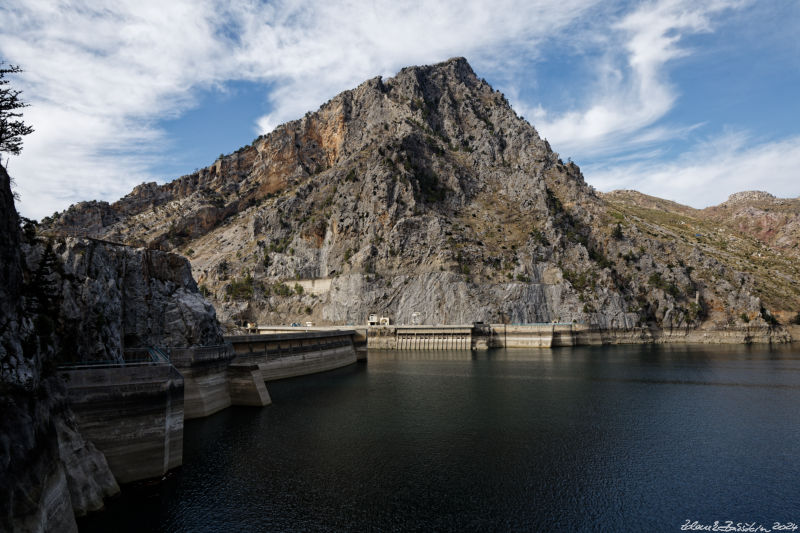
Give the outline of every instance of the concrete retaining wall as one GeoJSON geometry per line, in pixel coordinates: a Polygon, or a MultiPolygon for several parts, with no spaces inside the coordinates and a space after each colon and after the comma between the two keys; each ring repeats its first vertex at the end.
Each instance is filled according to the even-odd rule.
{"type": "Polygon", "coordinates": [[[323,295],[329,292],[332,279],[328,278],[321,278],[319,279],[298,280],[294,282],[288,281],[287,284],[293,288],[295,283],[303,288],[305,293],[319,295],[323,295]]]}
{"type": "Polygon", "coordinates": [[[355,363],[357,361],[355,351],[351,345],[347,346],[272,359],[258,364],[261,375],[262,381],[271,381],[310,374],[328,371],[355,363]]]}
{"type": "Polygon", "coordinates": [[[112,473],[120,484],[163,476],[168,470],[182,465],[183,411],[184,382],[180,374],[169,364],[145,364],[132,366],[78,367],[58,371],[67,385],[68,394],[81,434],[90,441],[105,455],[112,473]]]}

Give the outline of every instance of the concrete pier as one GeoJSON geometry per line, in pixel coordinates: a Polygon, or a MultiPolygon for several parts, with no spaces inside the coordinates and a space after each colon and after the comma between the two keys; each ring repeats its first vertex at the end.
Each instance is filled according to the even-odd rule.
{"type": "Polygon", "coordinates": [[[169,349],[170,360],[175,366],[184,378],[184,415],[186,419],[190,419],[208,416],[232,405],[229,387],[228,369],[234,356],[232,347],[228,344],[200,347],[174,347],[169,349]]]}
{"type": "Polygon", "coordinates": [[[244,361],[236,361],[231,364],[228,369],[228,384],[230,395],[230,400],[233,405],[251,406],[263,406],[271,404],[271,399],[267,389],[262,375],[262,371],[256,363],[244,361]]]}

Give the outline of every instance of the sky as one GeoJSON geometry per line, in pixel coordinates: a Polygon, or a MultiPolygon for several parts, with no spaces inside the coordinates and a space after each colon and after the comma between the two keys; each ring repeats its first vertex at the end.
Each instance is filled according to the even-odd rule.
{"type": "Polygon", "coordinates": [[[518,113],[524,116],[563,158],[579,163],[587,182],[599,190],[632,189],[700,208],[721,203],[733,192],[762,189],[780,197],[800,196],[800,2],[793,0],[658,0],[634,2],[605,0],[441,0],[434,2],[387,0],[330,2],[307,0],[269,1],[251,0],[4,0],[0,6],[0,59],[26,70],[11,81],[28,104],[23,119],[36,130],[25,138],[22,154],[7,159],[23,216],[39,219],[85,199],[116,201],[142,181],[163,183],[208,165],[282,123],[300,117],[342,91],[378,75],[389,77],[405,66],[435,63],[456,56],[465,56],[479,76],[504,93],[518,113]]]}

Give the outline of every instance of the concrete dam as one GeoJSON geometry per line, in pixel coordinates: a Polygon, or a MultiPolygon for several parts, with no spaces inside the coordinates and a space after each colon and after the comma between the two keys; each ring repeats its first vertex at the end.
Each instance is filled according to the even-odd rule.
{"type": "Polygon", "coordinates": [[[567,346],[608,344],[632,342],[640,342],[647,337],[647,331],[642,329],[622,330],[601,330],[580,324],[563,323],[531,324],[517,325],[476,323],[471,325],[444,325],[430,326],[426,325],[412,326],[403,325],[381,326],[371,326],[364,329],[368,348],[373,349],[406,350],[480,350],[494,348],[549,348],[567,346]]]}
{"type": "Polygon", "coordinates": [[[354,331],[337,329],[323,332],[289,332],[271,335],[250,335],[226,337],[226,343],[215,346],[127,349],[124,362],[75,364],[60,366],[58,371],[66,386],[72,410],[81,433],[105,455],[111,471],[120,484],[160,477],[183,462],[183,420],[208,416],[232,405],[263,406],[272,403],[265,383],[275,380],[330,370],[355,363],[358,359],[354,331]]]}

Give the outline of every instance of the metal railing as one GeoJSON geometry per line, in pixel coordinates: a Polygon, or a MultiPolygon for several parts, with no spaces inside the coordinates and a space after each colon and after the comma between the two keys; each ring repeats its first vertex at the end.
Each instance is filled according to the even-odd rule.
{"type": "Polygon", "coordinates": [[[104,368],[127,367],[136,367],[166,364],[170,364],[170,357],[162,348],[153,346],[142,348],[126,350],[121,361],[117,360],[90,360],[86,359],[82,360],[61,362],[57,367],[62,370],[71,370],[85,368],[104,368]]]}

